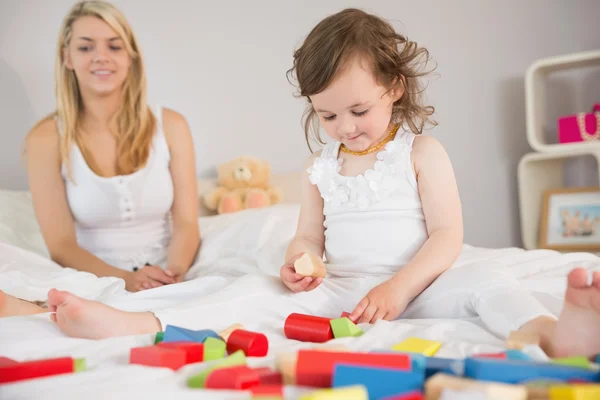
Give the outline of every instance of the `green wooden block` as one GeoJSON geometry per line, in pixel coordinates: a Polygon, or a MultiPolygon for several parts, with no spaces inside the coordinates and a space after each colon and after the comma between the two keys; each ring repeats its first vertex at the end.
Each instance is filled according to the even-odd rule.
{"type": "Polygon", "coordinates": [[[226,343],[222,340],[211,337],[208,337],[204,343],[204,356],[203,360],[206,361],[217,360],[225,357],[226,353],[226,343]]]}
{"type": "Polygon", "coordinates": [[[576,356],[578,357],[573,357],[553,359],[552,362],[556,364],[580,368],[589,369],[591,366],[590,360],[586,357],[582,356],[576,356]]]}
{"type": "Polygon", "coordinates": [[[82,372],[86,370],[86,363],[85,359],[81,358],[79,359],[74,359],[74,372],[82,372]]]}
{"type": "Polygon", "coordinates": [[[206,369],[200,373],[189,378],[187,382],[189,388],[204,388],[206,379],[211,372],[219,368],[228,367],[247,364],[246,363],[245,353],[241,350],[239,350],[227,357],[220,360],[216,362],[213,366],[206,369]]]}
{"type": "Polygon", "coordinates": [[[163,341],[164,333],[164,332],[160,331],[162,332],[157,332],[156,336],[155,337],[154,344],[157,344],[163,341]]]}
{"type": "Polygon", "coordinates": [[[332,319],[330,322],[333,332],[334,338],[351,337],[356,337],[361,336],[364,332],[351,321],[346,317],[342,317],[344,318],[332,319]]]}

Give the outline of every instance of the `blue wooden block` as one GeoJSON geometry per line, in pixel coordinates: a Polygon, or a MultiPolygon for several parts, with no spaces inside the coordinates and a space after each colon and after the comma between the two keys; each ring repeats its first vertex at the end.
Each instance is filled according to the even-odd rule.
{"type": "Polygon", "coordinates": [[[524,353],[519,350],[513,349],[512,349],[504,351],[507,357],[507,360],[520,361],[533,361],[532,357],[524,353]]]}
{"type": "Polygon", "coordinates": [[[332,387],[339,387],[355,385],[364,385],[367,389],[370,400],[375,399],[380,399],[388,396],[405,393],[417,390],[422,390],[425,378],[423,371],[404,371],[396,369],[362,366],[340,363],[335,365],[332,383],[332,387]]]}
{"type": "Polygon", "coordinates": [[[163,342],[168,343],[168,342],[189,341],[200,343],[203,343],[208,337],[212,337],[217,339],[222,340],[217,333],[211,330],[201,330],[195,331],[179,327],[167,325],[164,334],[163,338],[163,342]]]}
{"type": "Polygon", "coordinates": [[[566,381],[573,379],[580,379],[592,381],[598,378],[598,372],[596,371],[570,367],[547,363],[538,363],[519,361],[513,361],[477,358],[467,358],[465,364],[465,376],[473,379],[514,384],[533,379],[558,379],[566,381]]]}

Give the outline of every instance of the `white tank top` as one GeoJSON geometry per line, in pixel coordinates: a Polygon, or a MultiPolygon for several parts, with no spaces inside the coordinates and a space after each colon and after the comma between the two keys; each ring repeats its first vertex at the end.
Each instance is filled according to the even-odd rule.
{"type": "Polygon", "coordinates": [[[388,143],[377,155],[377,160],[372,168],[357,176],[352,177],[339,175],[343,159],[338,159],[341,142],[327,143],[320,156],[308,170],[310,181],[317,186],[324,201],[325,255],[329,264],[328,271],[342,275],[368,274],[393,274],[412,259],[427,239],[428,235],[415,175],[410,156],[415,135],[406,131],[399,131],[394,140],[388,143]]]}
{"type": "Polygon", "coordinates": [[[142,168],[129,175],[120,175],[112,177],[102,177],[93,172],[86,162],[78,146],[74,145],[70,154],[72,180],[70,180],[66,166],[62,165],[62,175],[65,182],[67,199],[74,219],[78,245],[112,266],[131,271],[148,264],[166,267],[167,249],[171,236],[171,223],[170,212],[173,200],[173,184],[169,168],[170,154],[162,126],[162,109],[158,106],[155,112],[156,127],[147,164],[142,168]]]}

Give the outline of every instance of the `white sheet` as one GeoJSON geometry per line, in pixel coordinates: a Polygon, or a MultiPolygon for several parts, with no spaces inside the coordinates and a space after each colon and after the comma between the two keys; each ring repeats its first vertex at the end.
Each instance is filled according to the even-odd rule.
{"type": "MultiPolygon", "coordinates": [[[[203,239],[202,255],[190,272],[185,283],[132,294],[125,292],[123,282],[114,278],[97,278],[89,274],[61,268],[49,260],[31,210],[26,204],[15,202],[28,198],[20,193],[0,194],[0,247],[0,289],[29,300],[43,299],[48,289],[54,287],[70,290],[85,298],[97,299],[122,309],[133,311],[162,309],[201,296],[209,296],[195,319],[195,323],[217,330],[243,319],[224,312],[223,299],[233,298],[246,304],[255,304],[258,292],[269,291],[287,296],[276,278],[286,246],[294,232],[299,207],[290,205],[250,211],[234,215],[202,218],[200,222],[203,239]]],[[[0,386],[0,399],[44,399],[149,398],[163,398],[168,395],[175,395],[179,398],[198,397],[198,391],[185,388],[185,378],[207,366],[203,364],[187,366],[176,372],[126,364],[130,347],[149,345],[153,340],[153,334],[93,341],[64,337],[45,315],[0,319],[0,355],[22,360],[62,356],[85,357],[90,370],[83,373],[34,380],[0,386]]],[[[361,337],[335,340],[357,350],[367,350],[388,347],[410,335],[438,340],[444,344],[438,354],[442,357],[461,357],[476,352],[492,352],[502,349],[503,341],[490,334],[475,317],[469,320],[403,320],[392,322],[383,321],[371,326],[362,326],[366,333],[361,337]]],[[[489,250],[466,246],[456,266],[475,261],[492,260],[503,264],[553,312],[558,313],[565,284],[565,274],[576,265],[582,265],[591,270],[600,270],[600,259],[589,253],[575,253],[564,255],[551,251],[525,251],[518,249],[489,250]]],[[[303,307],[299,302],[288,301],[269,305],[270,313],[265,315],[259,304],[252,314],[243,316],[247,328],[265,333],[269,338],[271,347],[269,357],[249,360],[252,365],[272,365],[274,354],[312,345],[290,341],[284,337],[282,329],[285,316],[303,307]]],[[[303,301],[319,302],[324,315],[339,311],[340,301],[334,290],[301,297],[303,301]]],[[[250,398],[246,393],[204,392],[202,398],[250,398]]],[[[294,398],[300,391],[289,387],[287,394],[294,398]]],[[[333,288],[337,283],[333,281],[328,284],[333,288]]]]}

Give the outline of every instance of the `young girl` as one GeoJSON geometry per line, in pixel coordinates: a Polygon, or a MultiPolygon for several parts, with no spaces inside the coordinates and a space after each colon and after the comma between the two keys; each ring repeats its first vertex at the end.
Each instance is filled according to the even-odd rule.
{"type": "Polygon", "coordinates": [[[462,224],[459,197],[450,162],[441,145],[432,138],[419,135],[434,109],[420,105],[417,67],[427,52],[394,31],[386,21],[358,10],[350,9],[328,17],[314,28],[295,55],[294,68],[302,94],[309,102],[306,124],[307,131],[317,117],[332,141],[309,159],[302,185],[303,195],[297,233],[287,252],[287,262],[281,269],[281,279],[285,285],[298,294],[267,293],[266,285],[252,285],[253,301],[237,300],[233,291],[175,309],[158,312],[127,313],[102,304],[81,299],[67,292],[51,291],[49,297],[54,319],[66,334],[81,337],[99,337],[155,332],[170,324],[197,329],[228,320],[230,324],[257,315],[244,309],[260,305],[262,315],[272,318],[282,306],[320,315],[320,302],[307,300],[307,295],[330,302],[327,307],[331,313],[333,294],[341,298],[345,279],[366,283],[351,288],[341,307],[355,307],[350,318],[358,322],[374,322],[381,319],[392,320],[398,317],[451,318],[480,315],[491,331],[506,337],[511,330],[540,335],[543,348],[551,355],[592,355],[600,352],[600,273],[595,273],[590,286],[583,268],[570,273],[564,308],[558,321],[508,274],[493,265],[473,265],[450,269],[462,247],[462,224]],[[293,261],[306,252],[319,256],[326,255],[330,277],[326,281],[298,276],[293,269],[293,261]],[[204,317],[202,306],[214,308],[218,303],[221,311],[208,322],[204,317]]]}
{"type": "Polygon", "coordinates": [[[427,51],[398,33],[384,20],[356,9],[348,9],[326,18],[315,27],[294,55],[294,67],[290,71],[298,79],[300,94],[309,101],[304,123],[308,143],[311,126],[318,130],[319,123],[332,141],[309,159],[303,183],[302,206],[296,235],[287,252],[287,261],[280,271],[282,282],[294,292],[315,290],[323,278],[301,277],[293,268],[294,261],[304,253],[327,257],[329,274],[341,276],[357,274],[381,275],[381,283],[372,288],[353,309],[349,318],[359,323],[393,320],[399,317],[448,318],[479,315],[491,331],[506,337],[512,329],[539,335],[547,352],[551,354],[594,354],[600,352],[600,273],[595,273],[592,286],[588,286],[585,271],[577,270],[570,275],[565,307],[558,324],[551,314],[510,276],[492,265],[475,265],[449,270],[462,249],[463,233],[460,201],[451,163],[439,142],[421,134],[434,110],[421,104],[421,91],[417,80],[429,56],[427,51]]]}
{"type": "MultiPolygon", "coordinates": [[[[137,41],[126,19],[114,6],[102,1],[88,1],[75,4],[64,20],[59,36],[55,67],[56,111],[35,126],[26,138],[26,153],[30,187],[36,213],[46,245],[53,260],[62,266],[92,273],[99,277],[112,276],[124,279],[128,291],[138,291],[181,281],[196,256],[199,246],[199,231],[197,223],[197,196],[193,144],[187,123],[181,115],[171,110],[158,108],[152,109],[146,104],[146,81],[143,62],[137,41]]],[[[18,300],[0,291],[0,316],[43,312],[38,306],[18,300]]]]}

